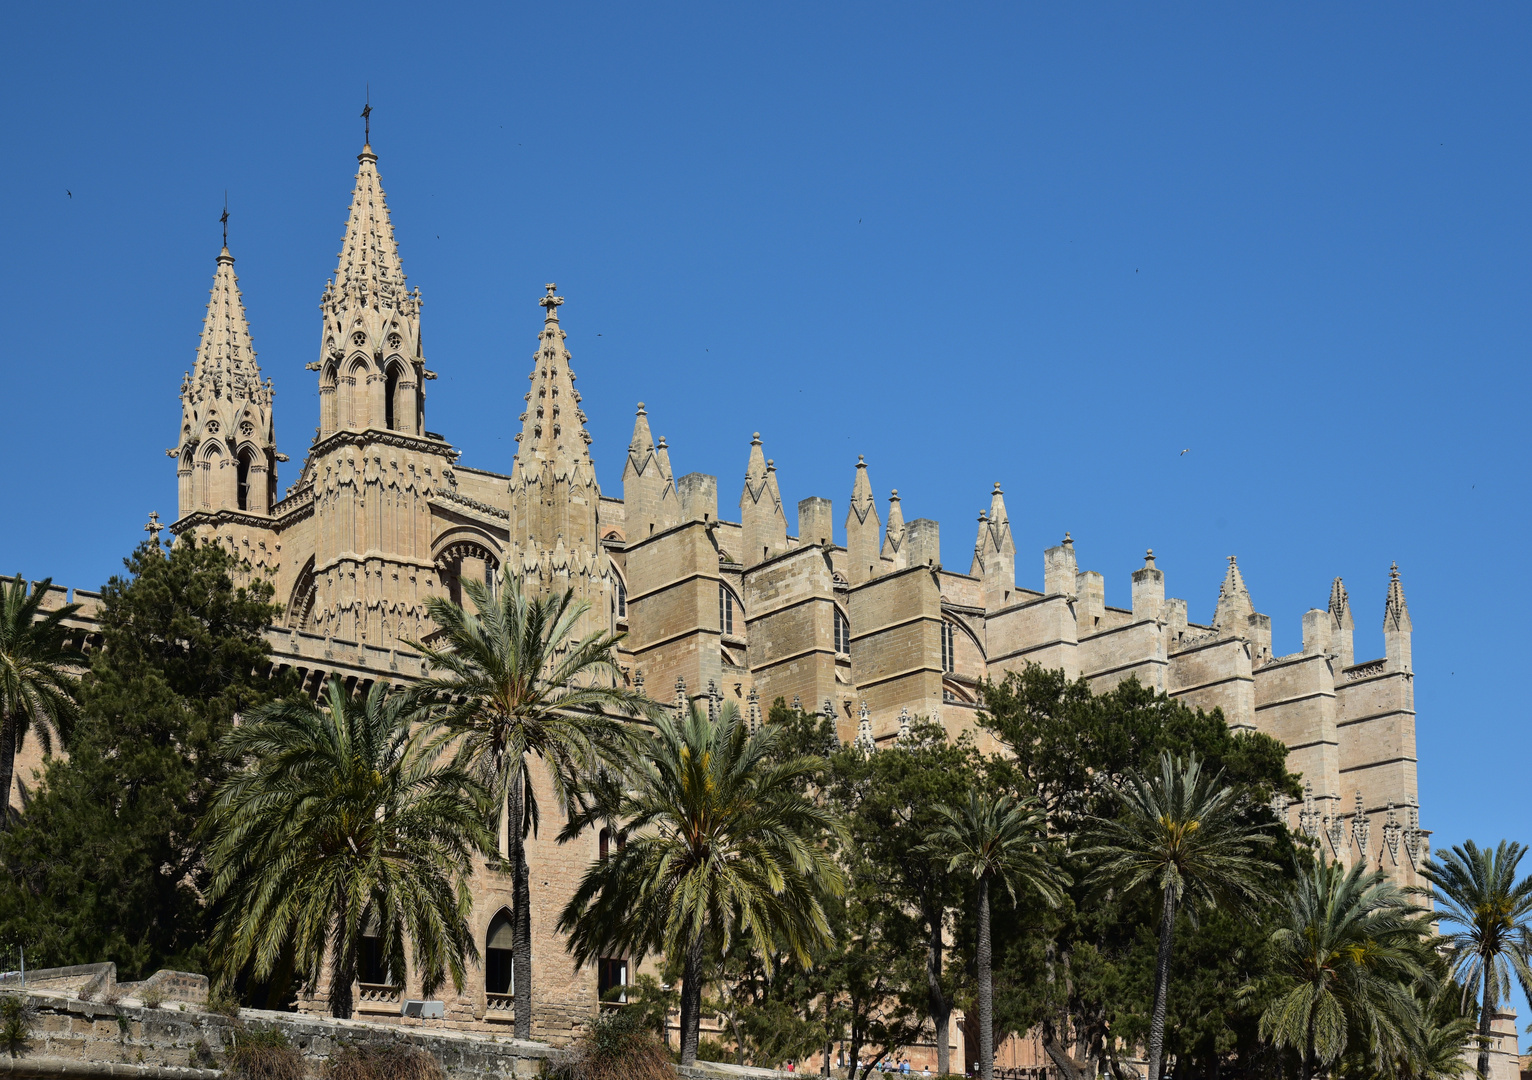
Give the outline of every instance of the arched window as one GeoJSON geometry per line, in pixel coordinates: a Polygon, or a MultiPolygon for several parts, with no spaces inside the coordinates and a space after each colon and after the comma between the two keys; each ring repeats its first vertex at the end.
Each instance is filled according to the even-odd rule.
{"type": "Polygon", "coordinates": [[[396,411],[400,371],[398,365],[390,365],[386,376],[384,397],[385,427],[390,430],[396,429],[396,411]]]}
{"type": "Polygon", "coordinates": [[[953,673],[955,669],[955,633],[954,626],[949,622],[943,621],[941,625],[941,635],[942,669],[944,673],[953,673]]]}
{"type": "Polygon", "coordinates": [[[386,960],[383,953],[380,939],[375,921],[363,934],[359,941],[357,971],[357,979],[359,983],[378,985],[388,985],[390,981],[386,960]]]}
{"type": "Polygon", "coordinates": [[[489,994],[514,994],[513,950],[514,934],[510,912],[502,908],[490,922],[485,944],[485,989],[489,994]]]}
{"type": "Polygon", "coordinates": [[[618,576],[617,583],[616,615],[620,618],[627,618],[627,590],[624,581],[618,576]]]}
{"type": "Polygon", "coordinates": [[[732,592],[720,582],[719,589],[719,618],[721,633],[733,636],[735,632],[735,611],[736,603],[732,592]]]}
{"type": "Polygon", "coordinates": [[[849,654],[849,622],[846,616],[837,608],[834,614],[834,648],[837,653],[849,654]]]}
{"type": "Polygon", "coordinates": [[[250,480],[249,475],[251,454],[246,450],[239,455],[237,470],[237,508],[242,511],[248,511],[250,500],[250,480]]]}

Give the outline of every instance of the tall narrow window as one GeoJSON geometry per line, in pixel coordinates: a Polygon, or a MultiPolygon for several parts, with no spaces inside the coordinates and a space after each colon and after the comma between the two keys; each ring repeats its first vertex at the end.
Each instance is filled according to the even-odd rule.
{"type": "Polygon", "coordinates": [[[486,937],[485,960],[485,989],[489,994],[514,994],[513,963],[513,942],[514,938],[510,913],[503,909],[492,920],[486,937]]]}
{"type": "Polygon", "coordinates": [[[626,1003],[627,999],[625,989],[628,985],[628,962],[624,959],[603,958],[598,960],[598,993],[602,1003],[626,1003]]]}
{"type": "Polygon", "coordinates": [[[619,618],[627,618],[627,590],[624,581],[619,577],[617,580],[617,592],[616,613],[619,618]]]}
{"type": "Polygon", "coordinates": [[[849,654],[849,622],[847,617],[837,608],[834,615],[834,648],[837,653],[849,654]]]}
{"type": "Polygon", "coordinates": [[[719,620],[722,634],[731,635],[735,634],[734,621],[734,595],[721,583],[719,589],[719,620]]]}
{"type": "Polygon", "coordinates": [[[954,656],[955,650],[955,639],[954,628],[952,624],[944,621],[941,626],[942,670],[946,673],[952,673],[956,670],[954,656]]]}
{"type": "Polygon", "coordinates": [[[359,941],[357,973],[358,982],[376,985],[387,985],[389,980],[386,962],[382,950],[380,937],[374,932],[364,934],[359,941]]]}
{"type": "Polygon", "coordinates": [[[391,430],[396,429],[396,411],[400,370],[397,365],[391,365],[388,370],[385,386],[384,402],[385,412],[385,426],[391,430]]]}
{"type": "Polygon", "coordinates": [[[250,456],[249,452],[242,452],[237,459],[237,508],[242,511],[249,510],[249,484],[250,456]]]}

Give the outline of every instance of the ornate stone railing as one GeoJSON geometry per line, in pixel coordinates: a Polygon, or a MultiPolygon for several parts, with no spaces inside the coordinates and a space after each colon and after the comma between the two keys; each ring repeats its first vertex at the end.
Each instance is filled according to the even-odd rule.
{"type": "Polygon", "coordinates": [[[398,1013],[402,1000],[403,987],[397,985],[358,983],[358,1007],[359,1011],[398,1013]]]}
{"type": "Polygon", "coordinates": [[[1386,659],[1380,659],[1351,667],[1345,670],[1346,681],[1356,681],[1385,674],[1386,666],[1386,659]]]}
{"type": "Polygon", "coordinates": [[[486,993],[485,1020],[514,1021],[515,994],[486,993]]]}

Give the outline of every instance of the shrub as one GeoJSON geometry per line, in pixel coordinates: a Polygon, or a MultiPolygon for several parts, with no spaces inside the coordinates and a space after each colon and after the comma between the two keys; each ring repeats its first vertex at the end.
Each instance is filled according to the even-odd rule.
{"type": "Polygon", "coordinates": [[[376,1045],[348,1045],[326,1064],[326,1077],[330,1080],[446,1080],[446,1073],[437,1060],[424,1050],[406,1043],[389,1043],[376,1045]]]}
{"type": "Polygon", "coordinates": [[[13,1059],[22,1055],[28,1048],[37,1011],[30,999],[20,995],[7,994],[0,997],[0,1043],[13,1059]]]}
{"type": "Polygon", "coordinates": [[[239,1029],[232,1032],[232,1045],[227,1051],[228,1067],[227,1075],[233,1080],[303,1080],[305,1069],[301,1055],[293,1048],[285,1035],[279,1029],[239,1029]]]}
{"type": "Polygon", "coordinates": [[[141,1001],[146,1008],[155,1009],[160,1008],[163,1001],[163,992],[158,985],[150,984],[141,992],[141,1001]]]}
{"type": "Polygon", "coordinates": [[[211,990],[206,1003],[207,1011],[233,1018],[237,1018],[240,1010],[240,1004],[226,985],[220,984],[211,990]]]}
{"type": "Polygon", "coordinates": [[[553,1067],[552,1074],[560,1080],[673,1080],[674,1074],[670,1064],[670,1056],[658,1039],[642,1022],[640,1016],[625,1009],[600,1013],[577,1041],[569,1055],[553,1067]]]}

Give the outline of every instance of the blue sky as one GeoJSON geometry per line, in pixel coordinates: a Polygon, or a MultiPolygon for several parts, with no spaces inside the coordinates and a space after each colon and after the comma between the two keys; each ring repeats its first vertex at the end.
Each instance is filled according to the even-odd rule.
{"type": "Polygon", "coordinates": [[[1237,554],[1258,609],[1272,615],[1277,652],[1299,648],[1302,611],[1325,604],[1332,576],[1344,575],[1357,616],[1357,659],[1378,655],[1389,562],[1399,563],[1414,620],[1421,800],[1436,844],[1532,837],[1522,776],[1532,748],[1526,693],[1528,383],[1530,8],[1517,5],[579,5],[13,6],[0,82],[0,311],[8,420],[0,429],[0,491],[14,521],[0,541],[0,568],[92,588],[117,569],[151,508],[173,517],[177,385],[193,359],[228,190],[231,241],[263,373],[275,380],[285,490],[317,424],[318,298],[338,251],[370,82],[374,139],[407,274],[423,294],[430,426],[464,449],[464,463],[508,472],[545,281],[557,281],[602,485],[615,494],[637,400],[670,442],[675,470],[716,473],[725,514],[736,505],[751,432],[760,430],[788,503],[824,494],[842,520],[859,452],[881,497],[899,487],[906,516],[941,520],[945,563],[965,570],[991,482],[1005,485],[1023,586],[1041,584],[1041,550],[1071,531],[1083,566],[1106,574],[1108,603],[1128,604],[1129,576],[1149,546],[1194,620],[1209,620],[1227,555],[1237,554]]]}

